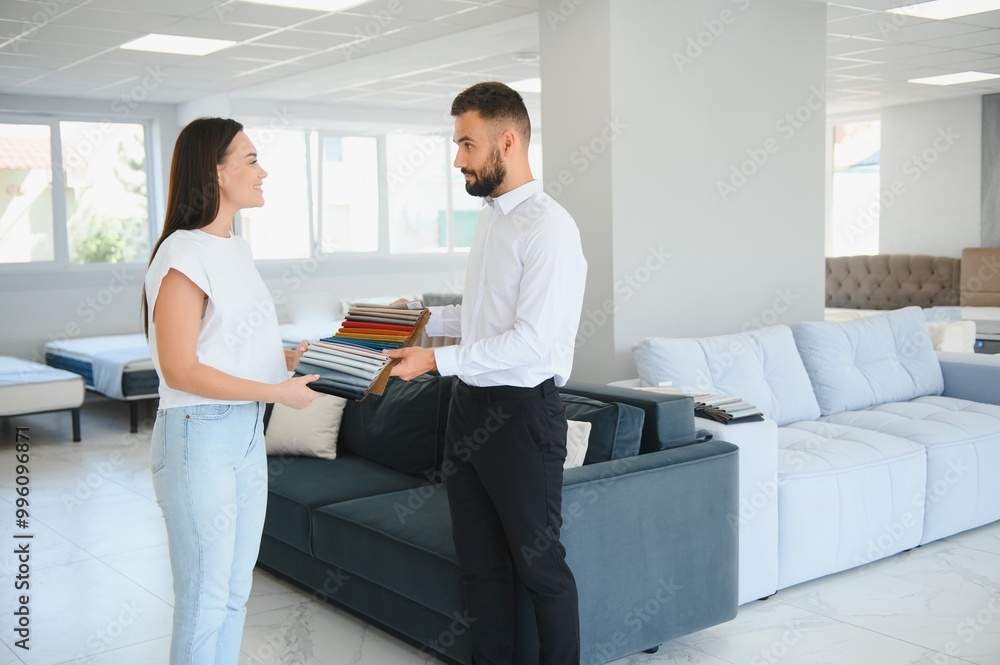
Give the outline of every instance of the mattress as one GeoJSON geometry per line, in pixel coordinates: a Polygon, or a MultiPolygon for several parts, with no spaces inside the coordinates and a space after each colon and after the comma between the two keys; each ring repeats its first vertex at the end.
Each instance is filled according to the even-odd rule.
{"type": "MultiPolygon", "coordinates": [[[[98,355],[117,350],[146,347],[146,340],[142,334],[137,334],[103,336],[54,341],[46,343],[45,362],[50,366],[76,373],[83,377],[87,388],[98,391],[95,381],[94,360],[98,355]]],[[[154,398],[158,396],[158,378],[147,350],[146,357],[130,361],[125,364],[121,376],[121,393],[126,400],[154,398]]]]}
{"type": "Polygon", "coordinates": [[[0,356],[0,416],[8,416],[78,408],[83,403],[84,395],[83,383],[80,377],[71,373],[19,358],[0,356]]]}

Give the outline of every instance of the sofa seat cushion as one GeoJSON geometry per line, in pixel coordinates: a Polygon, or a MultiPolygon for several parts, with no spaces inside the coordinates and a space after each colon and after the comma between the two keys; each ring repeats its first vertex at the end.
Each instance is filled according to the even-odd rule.
{"type": "Polygon", "coordinates": [[[927,452],[927,481],[922,496],[927,505],[923,542],[928,542],[1000,519],[1000,426],[1000,406],[941,396],[927,396],[904,402],[894,402],[878,405],[869,409],[839,413],[823,418],[825,422],[851,426],[908,439],[923,446],[927,452]]]}
{"type": "Polygon", "coordinates": [[[752,403],[780,425],[819,418],[820,409],[789,328],[780,325],[742,333],[701,338],[646,338],[633,347],[634,360],[643,386],[655,386],[669,380],[671,387],[687,393],[706,393],[736,395],[752,403]]]}
{"type": "Polygon", "coordinates": [[[805,421],[778,429],[778,472],[779,588],[847,569],[894,554],[919,544],[923,530],[924,508],[920,499],[924,488],[927,454],[922,446],[902,438],[863,429],[823,422],[805,421]]]}
{"type": "Polygon", "coordinates": [[[343,455],[334,460],[309,457],[282,456],[268,457],[269,487],[267,509],[264,533],[308,553],[312,553],[310,541],[310,515],[315,508],[339,502],[411,488],[426,482],[420,478],[395,471],[355,455],[343,455]]]}
{"type": "Polygon", "coordinates": [[[941,395],[944,387],[942,372],[932,344],[925,317],[918,306],[844,322],[803,322],[791,327],[794,338],[823,415],[866,408],[887,402],[908,400],[925,395],[941,395]]]}
{"type": "Polygon", "coordinates": [[[442,484],[425,484],[419,488],[325,506],[314,511],[312,518],[314,556],[353,575],[359,576],[446,615],[450,615],[463,607],[463,596],[452,536],[450,514],[446,490],[442,484]]]}

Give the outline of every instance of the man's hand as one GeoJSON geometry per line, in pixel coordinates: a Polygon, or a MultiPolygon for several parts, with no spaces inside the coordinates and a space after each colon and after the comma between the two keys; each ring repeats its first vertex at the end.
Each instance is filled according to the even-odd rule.
{"type": "Polygon", "coordinates": [[[402,360],[391,369],[391,376],[398,376],[402,379],[407,381],[430,371],[436,369],[436,359],[433,350],[421,347],[409,347],[392,350],[382,350],[384,356],[402,360]]]}
{"type": "Polygon", "coordinates": [[[309,341],[304,339],[298,345],[296,349],[292,350],[286,349],[284,350],[286,362],[287,371],[293,371],[298,364],[301,357],[308,349],[309,345],[309,341]]]}

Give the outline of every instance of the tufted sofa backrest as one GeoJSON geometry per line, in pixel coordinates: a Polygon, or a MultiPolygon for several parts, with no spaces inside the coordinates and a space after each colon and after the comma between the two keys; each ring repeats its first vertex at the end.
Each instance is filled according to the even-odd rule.
{"type": "Polygon", "coordinates": [[[959,305],[960,260],[955,258],[919,255],[888,254],[844,257],[827,257],[826,262],[826,307],[889,310],[913,305],[923,307],[959,305]]]}

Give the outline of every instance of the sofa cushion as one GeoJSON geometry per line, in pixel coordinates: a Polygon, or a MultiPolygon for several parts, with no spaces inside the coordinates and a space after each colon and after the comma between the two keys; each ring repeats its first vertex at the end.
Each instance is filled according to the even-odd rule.
{"type": "Polygon", "coordinates": [[[943,390],[943,378],[922,311],[917,306],[845,322],[803,322],[793,326],[792,332],[823,415],[870,407],[882,403],[904,401],[925,395],[939,395],[943,390]]]}
{"type": "Polygon", "coordinates": [[[639,454],[644,417],[643,409],[616,402],[603,402],[576,395],[561,393],[560,397],[565,405],[567,419],[591,423],[591,428],[586,455],[584,461],[585,465],[617,459],[631,457],[639,454]]]}
{"type": "Polygon", "coordinates": [[[454,549],[448,500],[443,484],[425,484],[417,488],[322,507],[315,511],[312,518],[314,556],[353,575],[357,575],[446,615],[455,611],[462,598],[461,581],[454,549]]]}
{"type": "Polygon", "coordinates": [[[764,414],[781,425],[819,417],[820,410],[790,331],[787,326],[774,326],[742,333],[702,338],[646,338],[633,347],[634,358],[642,385],[655,386],[669,380],[674,388],[690,393],[729,394],[739,396],[760,408],[764,414]]]}
{"type": "Polygon", "coordinates": [[[922,543],[928,542],[1000,519],[1000,426],[1000,406],[941,396],[924,396],[908,402],[881,404],[867,410],[839,413],[823,418],[826,422],[852,426],[905,438],[920,445],[926,450],[927,460],[926,488],[920,498],[928,503],[922,543]]]}
{"type": "Polygon", "coordinates": [[[354,455],[341,454],[336,460],[281,455],[268,458],[269,491],[264,533],[310,554],[310,515],[315,508],[338,502],[397,491],[421,485],[422,479],[392,470],[354,455]]]}
{"type": "Polygon", "coordinates": [[[868,430],[822,422],[809,421],[778,428],[778,589],[860,565],[902,551],[920,543],[924,524],[924,504],[920,501],[926,476],[926,455],[922,447],[905,439],[868,430]]]}
{"type": "Polygon", "coordinates": [[[338,439],[338,451],[355,454],[388,468],[415,475],[431,472],[439,466],[443,444],[444,418],[451,392],[452,378],[433,375],[422,375],[410,381],[391,379],[382,396],[370,395],[362,402],[349,402],[344,411],[338,439]]]}

